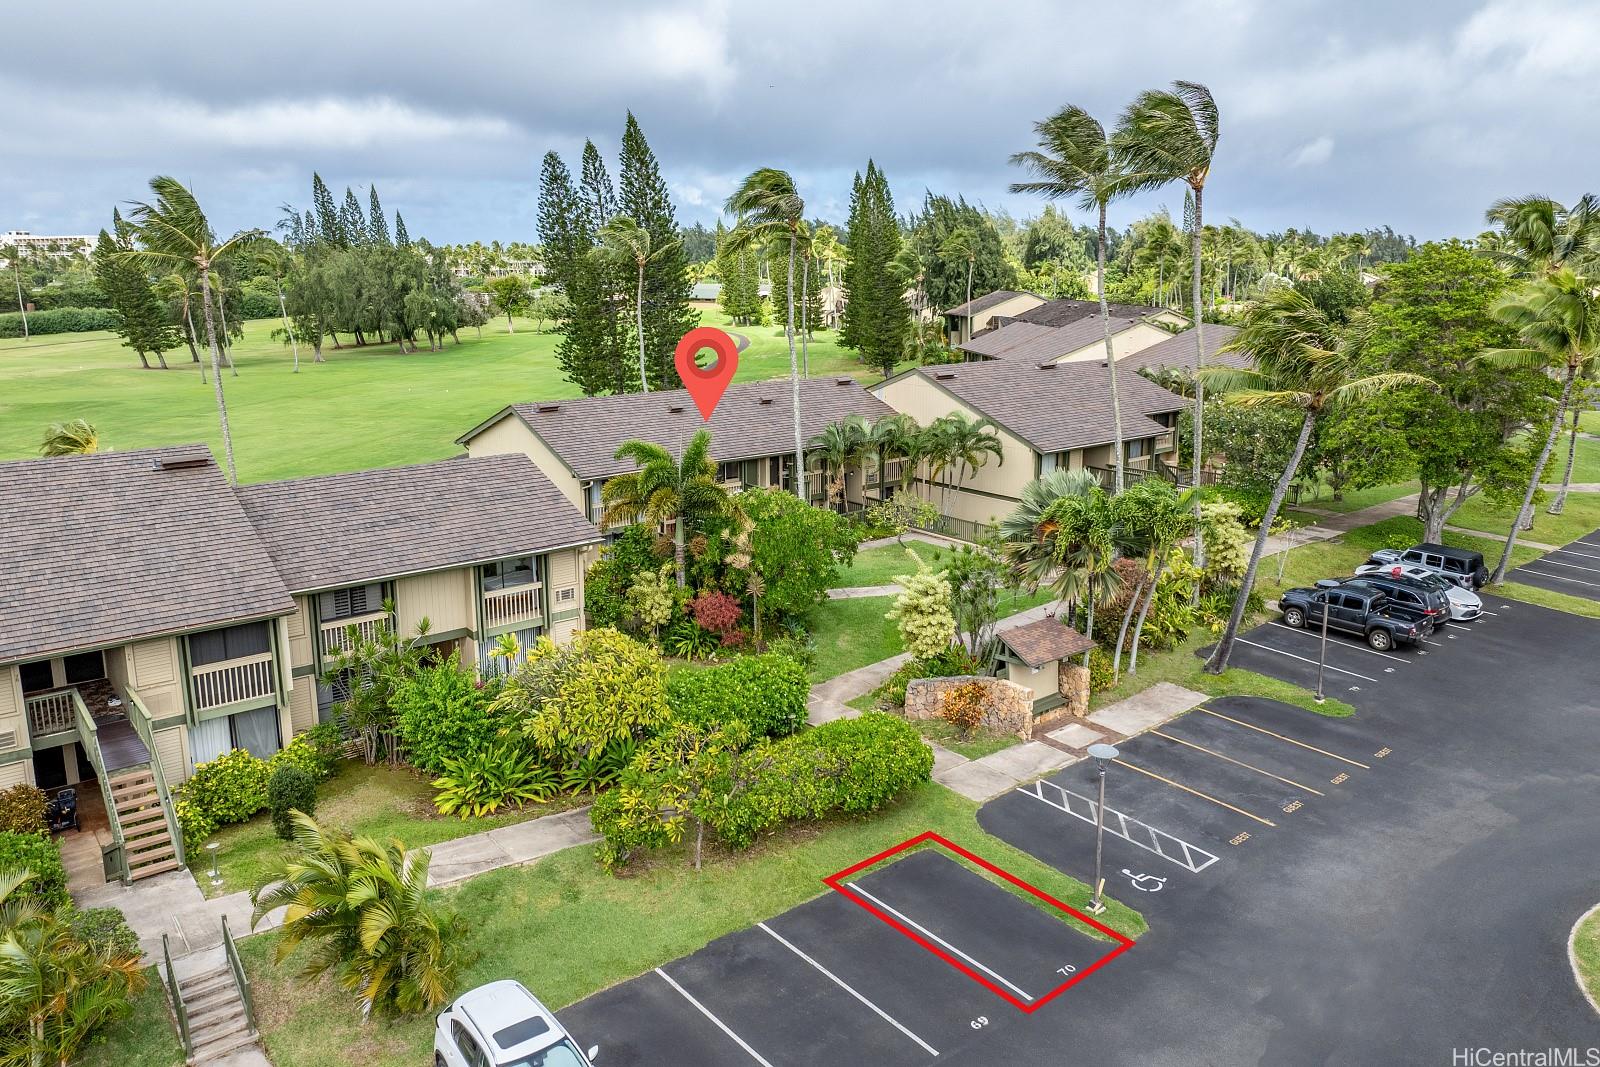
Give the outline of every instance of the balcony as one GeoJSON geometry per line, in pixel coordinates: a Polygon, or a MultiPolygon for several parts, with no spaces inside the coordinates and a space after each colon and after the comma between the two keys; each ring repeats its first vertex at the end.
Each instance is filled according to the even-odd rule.
{"type": "Polygon", "coordinates": [[[25,701],[29,732],[34,737],[76,730],[77,721],[73,700],[73,689],[63,689],[27,697],[25,701]]]}
{"type": "Polygon", "coordinates": [[[196,666],[191,669],[191,687],[194,710],[198,712],[248,701],[271,697],[275,692],[275,668],[272,652],[267,652],[196,666]]]}
{"type": "Polygon", "coordinates": [[[526,622],[536,622],[542,618],[541,590],[543,583],[533,582],[499,589],[486,589],[483,594],[483,605],[485,625],[492,628],[526,622]]]}
{"type": "Polygon", "coordinates": [[[347,617],[320,623],[321,640],[325,655],[330,656],[346,651],[358,640],[368,642],[375,640],[380,626],[389,624],[389,616],[383,610],[362,615],[347,617]]]}

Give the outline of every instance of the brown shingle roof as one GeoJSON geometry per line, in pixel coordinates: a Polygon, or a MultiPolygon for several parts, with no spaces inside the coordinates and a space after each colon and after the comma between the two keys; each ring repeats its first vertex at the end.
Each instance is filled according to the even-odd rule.
{"type": "Polygon", "coordinates": [[[974,298],[970,301],[944,311],[943,314],[949,316],[968,316],[977,314],[991,307],[1016,297],[1033,294],[1015,291],[997,290],[974,298]]]}
{"type": "Polygon", "coordinates": [[[0,540],[0,663],[288,613],[294,607],[269,555],[249,523],[235,495],[204,445],[0,463],[0,511],[5,517],[5,535],[0,540]],[[204,461],[178,469],[158,469],[157,462],[204,461]]]}
{"type": "MultiPolygon", "coordinates": [[[[1088,318],[1099,317],[1100,307],[1098,301],[1062,298],[1048,301],[1036,307],[1012,317],[1014,320],[1048,326],[1064,327],[1088,318]]],[[[1165,309],[1139,305],[1108,303],[1109,318],[1136,321],[1162,313],[1165,309]]]]}
{"type": "MultiPolygon", "coordinates": [[[[1024,440],[1039,453],[1050,453],[1107,444],[1114,439],[1106,366],[1099,360],[1044,365],[1011,360],[921,367],[905,373],[917,373],[1024,440]]],[[[1148,416],[1183,410],[1188,402],[1119,364],[1118,382],[1124,439],[1139,439],[1166,433],[1168,429],[1148,416]]]]}
{"type": "MultiPolygon", "coordinates": [[[[1141,369],[1148,367],[1181,367],[1193,370],[1196,364],[1194,331],[1192,328],[1118,360],[1120,365],[1141,369]]],[[[1245,368],[1253,366],[1253,360],[1246,354],[1238,352],[1220,352],[1221,348],[1233,340],[1239,332],[1237,327],[1218,324],[1205,324],[1203,338],[1206,354],[1206,364],[1245,368]]]]}
{"type": "Polygon", "coordinates": [[[432,463],[241,486],[237,492],[291,592],[305,592],[490,561],[600,540],[600,534],[525,455],[510,454],[476,458],[461,457],[432,463]]]}
{"type": "MultiPolygon", "coordinates": [[[[1039,361],[1061,357],[1081,350],[1103,340],[1104,328],[1098,316],[1059,328],[1021,321],[1013,321],[996,329],[979,333],[971,340],[956,347],[962,351],[992,359],[1039,361]]],[[[1110,318],[1110,328],[1113,336],[1136,325],[1138,320],[1110,318]]]]}
{"type": "MultiPolygon", "coordinates": [[[[731,384],[709,422],[704,422],[685,390],[581,398],[511,405],[509,410],[528,424],[581,481],[604,479],[636,469],[632,460],[615,459],[616,448],[631,439],[645,439],[672,449],[686,442],[702,426],[712,431],[712,455],[720,462],[792,454],[794,447],[790,380],[784,378],[731,384]]],[[[866,390],[855,379],[828,377],[801,380],[801,432],[806,441],[827,425],[854,413],[870,419],[893,413],[891,408],[866,390]]],[[[485,423],[457,440],[464,443],[490,423],[485,423]]]]}
{"type": "Polygon", "coordinates": [[[1050,662],[1065,659],[1089,650],[1095,646],[1095,642],[1052,616],[1028,624],[1000,631],[997,637],[1028,666],[1036,669],[1050,662]]]}

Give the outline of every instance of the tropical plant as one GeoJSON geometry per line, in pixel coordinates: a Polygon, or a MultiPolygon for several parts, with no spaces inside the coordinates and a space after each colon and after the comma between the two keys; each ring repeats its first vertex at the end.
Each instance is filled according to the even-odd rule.
{"type": "Polygon", "coordinates": [[[1130,672],[1136,672],[1138,649],[1144,623],[1155,599],[1160,582],[1175,551],[1182,555],[1178,545],[1193,535],[1195,524],[1189,495],[1197,490],[1179,493],[1167,482],[1147,479],[1126,488],[1111,500],[1111,509],[1119,543],[1126,552],[1142,555],[1141,582],[1128,598],[1112,660],[1113,682],[1120,678],[1121,659],[1131,619],[1137,614],[1131,646],[1130,672]]]}
{"type": "Polygon", "coordinates": [[[944,479],[945,498],[953,485],[961,483],[994,458],[999,466],[1004,464],[1004,450],[997,424],[986,416],[973,420],[961,411],[954,411],[935,420],[925,433],[933,442],[930,448],[930,461],[935,464],[937,476],[954,469],[954,478],[944,479]]]}
{"type": "Polygon", "coordinates": [[[676,623],[669,631],[665,641],[666,650],[672,655],[691,660],[708,657],[715,654],[721,643],[717,635],[689,618],[676,623]]]}
{"type": "Polygon", "coordinates": [[[941,701],[939,712],[941,718],[955,729],[960,740],[970,740],[982,723],[988,700],[987,690],[983,683],[974,680],[959,685],[945,692],[941,701]]]}
{"type": "Polygon", "coordinates": [[[736,506],[729,491],[716,480],[717,466],[710,453],[711,433],[703,428],[693,435],[679,458],[657,443],[634,439],[621,444],[614,458],[634,460],[637,469],[607,480],[602,491],[604,525],[612,526],[647,520],[657,525],[672,525],[676,579],[680,588],[685,586],[685,546],[688,527],[698,529],[709,519],[728,516],[736,506]]]}
{"type": "Polygon", "coordinates": [[[398,839],[381,843],[369,837],[354,837],[347,830],[323,828],[312,817],[297,813],[292,848],[279,858],[251,891],[253,927],[275,908],[287,907],[274,957],[280,964],[304,943],[310,943],[300,974],[307,981],[331,973],[340,988],[358,997],[364,1017],[414,1014],[439,1009],[450,999],[462,970],[471,962],[465,922],[429,899],[427,892],[429,854],[426,849],[407,850],[398,839]]]}
{"type": "Polygon", "coordinates": [[[1497,240],[1482,253],[1515,277],[1529,279],[1551,275],[1565,268],[1579,270],[1600,253],[1600,200],[1592,194],[1586,194],[1569,209],[1551,198],[1535,195],[1497,200],[1486,212],[1487,221],[1500,227],[1497,240]]]}
{"type": "Polygon", "coordinates": [[[1362,400],[1399,386],[1428,384],[1428,379],[1414,373],[1393,371],[1357,376],[1370,327],[1368,317],[1360,313],[1341,328],[1297,289],[1283,287],[1272,290],[1250,311],[1228,350],[1249,353],[1255,365],[1253,371],[1220,366],[1202,367],[1196,372],[1197,381],[1207,382],[1224,394],[1224,402],[1246,407],[1263,406],[1290,408],[1300,414],[1301,424],[1294,451],[1279,478],[1262,521],[1226,627],[1205,669],[1215,675],[1225,670],[1254,585],[1257,568],[1281,504],[1319,420],[1332,406],[1362,400]]]}
{"type": "Polygon", "coordinates": [[[967,265],[966,277],[965,302],[970,305],[972,297],[972,278],[978,254],[978,241],[975,233],[969,227],[957,227],[946,236],[939,250],[939,254],[947,259],[965,261],[967,265]]]}
{"type": "Polygon", "coordinates": [[[956,635],[956,623],[951,607],[951,588],[943,571],[934,572],[923,559],[907,548],[906,553],[916,565],[916,573],[894,576],[894,582],[902,588],[885,618],[896,622],[904,648],[915,658],[931,658],[940,654],[950,646],[956,635]]]}
{"type": "Polygon", "coordinates": [[[998,550],[998,542],[987,542],[979,545],[962,545],[950,557],[944,573],[951,590],[951,609],[958,637],[965,643],[969,657],[980,662],[990,659],[994,650],[1001,593],[1009,576],[1008,569],[998,550]]]}
{"type": "Polygon", "coordinates": [[[47,831],[47,800],[43,791],[28,783],[20,783],[0,792],[0,832],[13,833],[41,833],[47,831]]]}
{"type": "Polygon", "coordinates": [[[735,228],[727,236],[729,252],[736,255],[765,244],[774,238],[786,238],[788,243],[787,306],[786,333],[790,358],[794,449],[794,489],[800,500],[808,500],[801,415],[799,367],[795,345],[794,274],[795,257],[804,221],[804,204],[791,175],[775,168],[761,168],[748,175],[726,202],[726,209],[738,219],[735,228]]]}
{"type": "Polygon", "coordinates": [[[434,780],[435,805],[440,814],[458,814],[462,819],[490,815],[505,807],[517,807],[546,800],[558,790],[558,781],[555,771],[543,763],[527,745],[503,739],[457,756],[443,757],[444,773],[434,780]]]}
{"type": "Polygon", "coordinates": [[[198,276],[203,316],[210,353],[213,388],[230,481],[237,481],[231,434],[220,372],[220,352],[217,326],[213,316],[214,273],[229,268],[264,232],[258,229],[242,231],[219,243],[194,194],[174,178],[160,175],[149,182],[155,202],[137,204],[128,215],[138,248],[119,253],[144,266],[148,272],[163,274],[175,270],[198,276]]]}
{"type": "Polygon", "coordinates": [[[71,899],[67,889],[67,875],[59,843],[48,834],[41,832],[0,832],[0,870],[27,870],[32,873],[26,889],[16,893],[15,900],[26,898],[42,910],[60,910],[70,905],[71,899]]]}
{"type": "Polygon", "coordinates": [[[594,253],[606,261],[635,268],[637,278],[635,305],[641,391],[649,392],[646,368],[646,338],[644,322],[645,286],[646,268],[681,249],[681,241],[674,240],[663,243],[653,243],[650,231],[642,227],[628,215],[619,215],[602,225],[595,235],[599,243],[594,253]]]}
{"type": "Polygon", "coordinates": [[[274,830],[279,839],[288,840],[292,837],[292,813],[297,811],[310,815],[315,815],[318,779],[308,771],[293,765],[283,765],[274,770],[268,780],[267,795],[274,830]]]}
{"type": "Polygon", "coordinates": [[[681,591],[674,583],[672,576],[673,565],[669,561],[655,571],[647,570],[640,571],[627,591],[625,601],[629,613],[647,630],[653,641],[657,638],[662,627],[667,625],[677,612],[681,591]]]}
{"type": "Polygon", "coordinates": [[[1012,573],[1013,584],[1030,591],[1035,591],[1049,584],[1056,567],[1056,536],[1059,524],[1046,517],[1058,500],[1085,496],[1101,490],[1099,478],[1090,471],[1057,469],[1026,485],[1016,506],[999,522],[998,535],[1001,545],[1001,553],[1012,573]]]}
{"type": "Polygon", "coordinates": [[[827,425],[807,443],[811,455],[819,459],[828,475],[827,499],[832,502],[836,497],[840,509],[844,506],[847,474],[852,467],[859,465],[872,450],[870,426],[861,415],[852,415],[827,425]]]}
{"type": "Polygon", "coordinates": [[[1117,530],[1109,496],[1098,485],[1090,493],[1063,497],[1053,503],[1045,513],[1042,525],[1050,529],[1055,577],[1052,588],[1059,602],[1068,606],[1070,616],[1074,615],[1080,603],[1086,612],[1085,636],[1093,639],[1096,607],[1120,589],[1121,576],[1112,568],[1117,556],[1117,530]]]}
{"type": "Polygon", "coordinates": [[[1034,174],[1036,180],[1011,184],[1013,193],[1038,193],[1052,200],[1075,197],[1080,208],[1097,212],[1097,291],[1100,304],[1114,439],[1114,491],[1120,492],[1124,483],[1125,448],[1123,442],[1115,355],[1113,351],[1105,276],[1107,245],[1107,213],[1109,202],[1130,192],[1137,184],[1128,171],[1122,154],[1114,152],[1102,125],[1081,107],[1069,104],[1048,119],[1034,124],[1040,149],[1013,154],[1010,161],[1034,174]]]}
{"type": "Polygon", "coordinates": [[[1478,358],[1486,363],[1504,367],[1537,368],[1559,376],[1562,384],[1548,433],[1534,466],[1517,516],[1508,533],[1503,552],[1490,580],[1498,584],[1504,578],[1519,532],[1531,519],[1533,499],[1563,423],[1578,377],[1592,376],[1600,355],[1600,295],[1596,294],[1593,281],[1564,268],[1531,281],[1496,304],[1491,311],[1495,318],[1515,329],[1524,347],[1486,350],[1478,358]]]}
{"type": "Polygon", "coordinates": [[[60,423],[53,423],[48,427],[39,449],[41,457],[54,457],[95,454],[106,450],[95,426],[84,419],[79,418],[60,423]]]}

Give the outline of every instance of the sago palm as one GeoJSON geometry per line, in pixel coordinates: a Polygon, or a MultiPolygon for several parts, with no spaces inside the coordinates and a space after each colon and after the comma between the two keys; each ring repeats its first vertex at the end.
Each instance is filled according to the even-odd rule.
{"type": "Polygon", "coordinates": [[[1228,350],[1247,353],[1255,363],[1253,371],[1216,366],[1197,369],[1196,379],[1220,391],[1226,404],[1243,408],[1270,407],[1297,411],[1302,420],[1293,452],[1280,475],[1259,528],[1252,553],[1221,638],[1204,669],[1216,675],[1226,670],[1270,530],[1320,418],[1335,405],[1361,400],[1402,385],[1431,384],[1429,379],[1403,371],[1360,375],[1360,366],[1371,327],[1365,315],[1356,316],[1343,326],[1334,323],[1305,296],[1289,286],[1272,289],[1248,314],[1228,350]]]}
{"type": "Polygon", "coordinates": [[[686,527],[729,514],[735,506],[730,493],[716,479],[717,465],[710,452],[711,433],[703,429],[696,432],[678,458],[657,443],[634,439],[623,443],[614,454],[617,459],[633,459],[637,469],[608,480],[602,489],[603,521],[607,526],[630,524],[641,520],[673,525],[675,572],[679,588],[686,585],[685,562],[686,527]]]}
{"type": "Polygon", "coordinates": [[[1080,208],[1097,212],[1097,290],[1101,313],[1109,395],[1113,416],[1114,454],[1114,491],[1121,492],[1124,480],[1125,450],[1123,442],[1116,369],[1105,284],[1107,213],[1109,202],[1128,193],[1137,183],[1130,175],[1120,154],[1114,153],[1101,123],[1079,107],[1069,104],[1048,119],[1034,124],[1039,149],[1015,153],[1010,162],[1034,174],[1034,181],[1012,183],[1013,193],[1038,193],[1052,200],[1075,197],[1080,208]]]}
{"type": "Polygon", "coordinates": [[[738,221],[728,236],[728,247],[735,255],[754,248],[777,236],[785,237],[788,243],[788,271],[786,332],[791,368],[795,492],[803,500],[810,500],[807,489],[800,398],[800,374],[795,342],[794,269],[805,206],[793,179],[787,172],[774,168],[762,168],[750,173],[726,202],[726,208],[738,221]]]}
{"type": "Polygon", "coordinates": [[[60,423],[54,423],[49,426],[40,445],[40,455],[47,457],[94,454],[106,450],[95,426],[84,419],[79,418],[60,423]]]}
{"type": "Polygon", "coordinates": [[[640,382],[642,392],[649,392],[646,364],[646,347],[643,312],[645,274],[648,266],[659,261],[677,249],[682,242],[676,239],[660,244],[654,244],[651,233],[629,216],[619,215],[602,226],[596,236],[600,243],[594,253],[603,260],[632,267],[636,272],[636,295],[635,304],[640,382]]]}

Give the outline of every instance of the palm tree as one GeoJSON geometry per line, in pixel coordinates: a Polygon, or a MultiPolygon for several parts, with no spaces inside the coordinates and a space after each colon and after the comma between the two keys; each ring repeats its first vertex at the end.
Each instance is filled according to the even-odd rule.
{"type": "Polygon", "coordinates": [[[643,316],[644,284],[646,268],[678,248],[682,241],[674,239],[658,245],[654,244],[650,233],[629,216],[619,215],[602,226],[596,236],[600,243],[594,253],[603,260],[633,266],[636,270],[636,328],[638,339],[639,369],[642,392],[649,392],[646,368],[646,352],[643,316]]]}
{"type": "Polygon", "coordinates": [[[40,456],[55,457],[74,455],[86,455],[106,451],[94,425],[80,418],[61,423],[51,424],[47,430],[40,447],[40,456]]]}
{"type": "Polygon", "coordinates": [[[987,464],[988,458],[995,458],[1001,466],[1004,461],[1003,446],[996,422],[986,417],[971,421],[964,413],[957,411],[939,419],[936,424],[944,442],[944,458],[956,468],[956,482],[961,482],[987,464]]]}
{"type": "Polygon", "coordinates": [[[1057,469],[1026,485],[1015,508],[1000,521],[998,528],[1002,557],[1010,568],[1018,587],[1034,591],[1049,583],[1055,568],[1055,538],[1060,524],[1047,517],[1055,503],[1065,498],[1086,496],[1100,488],[1099,479],[1090,471],[1057,469]]]}
{"type": "Polygon", "coordinates": [[[887,499],[887,466],[892,461],[898,459],[903,460],[900,472],[900,491],[905,491],[909,485],[907,470],[911,466],[909,453],[914,439],[920,430],[913,417],[904,413],[894,413],[879,417],[871,423],[866,432],[866,445],[878,463],[879,479],[879,501],[887,499]]]}
{"type": "MultiPolygon", "coordinates": [[[[1057,500],[1045,513],[1045,522],[1055,524],[1054,542],[1057,577],[1053,589],[1061,600],[1069,605],[1069,614],[1075,614],[1075,604],[1082,600],[1086,613],[1085,637],[1093,639],[1096,605],[1113,595],[1121,583],[1121,577],[1112,567],[1117,555],[1118,532],[1109,496],[1097,486],[1094,491],[1057,500]]],[[[1089,653],[1085,651],[1084,666],[1088,667],[1089,653]]]]}
{"type": "Polygon", "coordinates": [[[1225,394],[1224,402],[1241,408],[1272,407],[1298,411],[1302,420],[1295,447],[1279,478],[1260,525],[1251,556],[1223,634],[1204,669],[1215,675],[1226,669],[1271,527],[1320,418],[1334,405],[1368,398],[1404,384],[1430,384],[1429,379],[1406,372],[1388,372],[1356,377],[1371,325],[1364,315],[1356,315],[1343,328],[1335,324],[1303,294],[1288,286],[1271,290],[1250,312],[1227,350],[1247,352],[1254,361],[1255,370],[1237,370],[1220,365],[1196,370],[1197,381],[1206,381],[1225,394]]]}
{"type": "Polygon", "coordinates": [[[23,297],[23,290],[20,277],[20,267],[24,252],[24,245],[15,242],[10,248],[8,255],[13,270],[16,295],[23,333],[23,339],[26,344],[30,339],[26,303],[23,297]]]}
{"type": "MultiPolygon", "coordinates": [[[[948,259],[965,260],[967,264],[965,303],[970,304],[972,297],[972,284],[977,254],[977,237],[970,227],[960,226],[950,232],[940,246],[940,255],[948,259]]],[[[972,316],[969,308],[968,318],[969,324],[972,316]]]]}
{"type": "MultiPolygon", "coordinates": [[[[1192,487],[1168,497],[1156,497],[1151,502],[1151,513],[1145,517],[1142,530],[1146,547],[1146,568],[1150,575],[1134,629],[1131,648],[1130,673],[1136,673],[1139,650],[1143,627],[1158,590],[1160,579],[1172,555],[1182,543],[1195,535],[1198,526],[1192,498],[1205,492],[1199,487],[1192,487]]],[[[1165,482],[1147,480],[1123,492],[1144,487],[1167,486],[1165,482]]]]}
{"type": "MultiPolygon", "coordinates": [[[[1139,187],[1150,188],[1178,179],[1187,184],[1192,195],[1194,225],[1191,235],[1192,313],[1196,347],[1196,369],[1204,366],[1205,355],[1201,275],[1201,245],[1204,189],[1219,138],[1219,114],[1209,89],[1197,82],[1175,81],[1170,90],[1150,90],[1140,94],[1125,111],[1113,140],[1129,171],[1137,173],[1139,187]]],[[[1201,485],[1204,389],[1197,382],[1192,433],[1192,485],[1201,485]]],[[[1204,564],[1204,545],[1196,543],[1196,564],[1204,564]]]]}
{"type": "Polygon", "coordinates": [[[253,926],[275,907],[287,907],[275,958],[281,962],[305,940],[314,942],[301,973],[310,980],[332,971],[338,986],[359,996],[364,1016],[420,1013],[437,1009],[449,1000],[461,970],[471,961],[463,947],[466,931],[460,918],[434,904],[427,896],[428,850],[407,850],[399,840],[381,842],[340,829],[324,829],[310,816],[294,811],[293,848],[277,861],[251,893],[253,926]]]}
{"type": "Polygon", "coordinates": [[[1490,579],[1494,584],[1503,580],[1519,532],[1531,519],[1532,501],[1561,428],[1578,376],[1600,359],[1600,299],[1590,281],[1563,267],[1548,276],[1532,280],[1521,290],[1506,297],[1491,310],[1495,318],[1517,330],[1525,348],[1486,350],[1478,358],[1495,366],[1536,368],[1561,375],[1562,385],[1550,429],[1531,475],[1516,522],[1512,524],[1499,562],[1490,579]]]}
{"type": "Polygon", "coordinates": [[[199,275],[202,308],[211,360],[212,377],[229,479],[237,482],[232,442],[220,372],[220,356],[211,298],[213,271],[239,254],[242,249],[265,233],[260,230],[241,231],[219,244],[201,208],[191,191],[173,178],[159,175],[149,183],[156,201],[137,204],[128,215],[141,248],[122,253],[154,272],[164,273],[177,269],[199,275]]]}
{"type": "Polygon", "coordinates": [[[1592,194],[1585,194],[1570,210],[1550,198],[1538,195],[1503,199],[1495,202],[1486,213],[1487,221],[1500,227],[1500,240],[1495,246],[1483,252],[1515,277],[1528,278],[1551,274],[1565,267],[1578,265],[1600,251],[1600,201],[1592,194]]]}
{"type": "Polygon", "coordinates": [[[298,373],[299,365],[298,343],[286,311],[286,301],[282,285],[282,280],[288,269],[290,254],[274,241],[264,239],[255,246],[253,257],[255,265],[263,272],[270,275],[274,279],[283,324],[293,351],[293,373],[298,373]]]}
{"type": "Polygon", "coordinates": [[[636,439],[624,442],[614,454],[617,459],[632,459],[638,469],[613,478],[602,487],[603,523],[608,526],[630,524],[645,519],[657,524],[672,523],[677,586],[686,586],[685,563],[686,527],[729,514],[735,506],[730,494],[716,479],[717,465],[710,453],[711,433],[703,429],[695,432],[679,459],[656,443],[636,439]]]}
{"type": "Polygon", "coordinates": [[[1127,193],[1137,184],[1127,172],[1119,155],[1114,153],[1101,124],[1081,108],[1069,104],[1048,119],[1034,124],[1040,149],[1013,154],[1010,162],[1031,172],[1037,180],[1011,184],[1012,193],[1039,193],[1052,200],[1076,196],[1080,209],[1097,211],[1097,289],[1101,312],[1114,437],[1114,492],[1123,490],[1125,451],[1122,434],[1116,367],[1105,282],[1107,209],[1110,201],[1127,193]]]}
{"type": "Polygon", "coordinates": [[[728,236],[729,248],[736,254],[756,247],[771,237],[786,235],[788,240],[788,270],[786,331],[791,367],[795,491],[801,500],[809,500],[806,479],[800,397],[800,377],[795,342],[794,297],[794,266],[805,206],[792,177],[787,172],[773,168],[761,168],[751,173],[727,200],[726,208],[738,221],[728,236]]]}
{"type": "Polygon", "coordinates": [[[847,474],[851,467],[860,463],[871,450],[870,429],[863,416],[851,415],[843,419],[827,425],[807,443],[811,454],[819,459],[829,475],[827,497],[830,501],[837,495],[842,510],[845,495],[847,474]]]}
{"type": "Polygon", "coordinates": [[[178,303],[180,312],[186,327],[185,338],[191,351],[192,362],[201,366],[203,385],[205,381],[204,365],[199,357],[197,337],[191,313],[192,296],[194,292],[192,283],[188,275],[182,271],[172,271],[157,280],[155,284],[156,291],[164,299],[178,303]]]}

